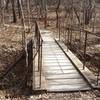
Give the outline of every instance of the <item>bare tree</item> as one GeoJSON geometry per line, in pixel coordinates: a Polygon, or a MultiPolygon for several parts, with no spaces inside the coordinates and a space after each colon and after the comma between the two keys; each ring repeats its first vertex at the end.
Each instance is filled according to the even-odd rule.
{"type": "Polygon", "coordinates": [[[19,0],[17,0],[18,11],[19,17],[20,19],[21,17],[21,10],[19,0]]]}
{"type": "Polygon", "coordinates": [[[11,0],[7,0],[6,3],[6,9],[8,9],[8,5],[10,1],[11,0]]]}
{"type": "Polygon", "coordinates": [[[45,16],[44,22],[44,26],[46,29],[47,25],[47,1],[45,0],[43,0],[44,2],[43,1],[44,5],[43,3],[44,9],[44,15],[45,13],[44,18],[45,16]]]}
{"type": "Polygon", "coordinates": [[[58,29],[59,23],[59,13],[58,15],[59,11],[60,3],[62,1],[58,0],[56,11],[56,26],[58,29]]]}
{"type": "Polygon", "coordinates": [[[11,0],[12,9],[13,13],[13,22],[16,23],[17,21],[15,9],[15,0],[11,0]]]}
{"type": "Polygon", "coordinates": [[[3,27],[5,22],[4,17],[4,1],[0,0],[0,7],[1,17],[1,21],[3,25],[3,27]]]}
{"type": "Polygon", "coordinates": [[[94,6],[93,1],[94,0],[84,0],[83,6],[84,4],[83,8],[84,6],[83,10],[84,8],[84,24],[87,25],[88,25],[92,17],[93,13],[94,6]]]}

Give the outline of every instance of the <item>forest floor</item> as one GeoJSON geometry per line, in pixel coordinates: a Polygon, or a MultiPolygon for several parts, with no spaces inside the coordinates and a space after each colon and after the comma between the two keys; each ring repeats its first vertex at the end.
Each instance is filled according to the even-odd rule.
{"type": "Polygon", "coordinates": [[[19,95],[13,96],[9,94],[8,95],[5,91],[5,94],[3,91],[3,94],[0,90],[0,100],[100,100],[100,98],[99,97],[95,97],[97,96],[92,92],[91,91],[83,92],[73,92],[69,93],[71,92],[67,93],[42,93],[36,94],[36,93],[32,95],[24,95],[26,94],[22,95],[19,95]]]}
{"type": "MultiPolygon", "coordinates": [[[[2,75],[2,72],[6,70],[11,64],[15,62],[18,57],[22,54],[23,50],[22,41],[22,37],[23,29],[18,27],[14,27],[13,23],[12,25],[3,27],[4,28],[0,28],[0,75],[2,75]]],[[[27,36],[27,40],[28,39],[31,37],[30,34],[27,36]]]]}

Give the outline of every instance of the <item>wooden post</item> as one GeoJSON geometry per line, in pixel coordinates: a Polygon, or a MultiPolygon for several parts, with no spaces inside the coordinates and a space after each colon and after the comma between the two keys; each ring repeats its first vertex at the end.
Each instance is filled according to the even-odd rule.
{"type": "Polygon", "coordinates": [[[70,27],[70,45],[72,45],[72,29],[70,27]]]}
{"type": "Polygon", "coordinates": [[[40,71],[40,47],[39,45],[38,52],[38,71],[40,71]]]}
{"type": "MultiPolygon", "coordinates": [[[[33,71],[32,75],[33,73],[32,82],[32,88],[34,91],[35,87],[35,59],[33,59],[33,71]]],[[[33,56],[35,52],[35,47],[33,50],[33,56]]]]}
{"type": "MultiPolygon", "coordinates": [[[[31,43],[30,52],[30,68],[29,75],[31,72],[30,79],[31,80],[32,73],[33,71],[32,72],[33,66],[33,41],[31,39],[31,43]]],[[[32,84],[31,82],[31,86],[32,88],[32,84]]]]}
{"type": "Polygon", "coordinates": [[[68,52],[69,40],[70,31],[68,27],[68,33],[67,44],[67,50],[68,52]]]}
{"type": "Polygon", "coordinates": [[[40,54],[40,87],[41,87],[42,75],[41,76],[42,70],[42,41],[41,41],[40,54]]]}
{"type": "Polygon", "coordinates": [[[85,69],[86,57],[86,53],[87,41],[87,32],[85,32],[85,37],[84,50],[84,60],[83,65],[83,69],[85,69]]]}
{"type": "Polygon", "coordinates": [[[98,58],[97,61],[98,59],[97,63],[96,61],[98,70],[97,75],[97,85],[99,85],[99,81],[100,71],[100,67],[99,69],[100,65],[100,60],[98,58]]]}
{"type": "Polygon", "coordinates": [[[98,68],[97,80],[97,85],[99,85],[99,79],[100,69],[98,68]]]}
{"type": "Polygon", "coordinates": [[[58,25],[59,25],[58,29],[59,31],[58,30],[59,36],[59,42],[61,37],[60,26],[60,18],[57,20],[59,20],[58,25]]]}

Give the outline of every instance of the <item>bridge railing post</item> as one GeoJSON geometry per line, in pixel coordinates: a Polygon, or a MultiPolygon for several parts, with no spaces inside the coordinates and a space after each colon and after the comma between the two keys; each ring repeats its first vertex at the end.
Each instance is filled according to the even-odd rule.
{"type": "Polygon", "coordinates": [[[85,32],[85,36],[84,47],[84,58],[83,65],[83,69],[85,69],[86,59],[86,54],[87,42],[87,36],[88,36],[87,32],[85,32]]]}
{"type": "Polygon", "coordinates": [[[33,41],[31,39],[27,45],[27,58],[26,58],[28,63],[26,64],[28,64],[26,68],[26,79],[25,82],[26,80],[26,85],[32,87],[31,77],[32,75],[33,61],[33,41]]]}
{"type": "MultiPolygon", "coordinates": [[[[33,79],[34,78],[33,81],[35,82],[33,83],[35,85],[36,82],[35,79],[37,77],[35,76],[35,72],[36,70],[35,69],[37,69],[37,72],[39,73],[39,88],[41,88],[41,71],[42,71],[42,43],[43,41],[42,41],[42,38],[38,26],[37,22],[35,21],[35,41],[36,41],[36,47],[35,48],[36,48],[36,51],[35,51],[35,56],[33,60],[35,61],[35,57],[37,57],[37,59],[36,59],[37,61],[36,62],[37,62],[37,65],[35,66],[35,64],[33,64],[34,66],[33,66],[34,68],[33,68],[33,72],[34,74],[33,75],[34,75],[33,79]]],[[[34,87],[36,86],[33,86],[33,89],[35,89],[34,87]]],[[[35,62],[34,62],[35,63],[35,62]]]]}

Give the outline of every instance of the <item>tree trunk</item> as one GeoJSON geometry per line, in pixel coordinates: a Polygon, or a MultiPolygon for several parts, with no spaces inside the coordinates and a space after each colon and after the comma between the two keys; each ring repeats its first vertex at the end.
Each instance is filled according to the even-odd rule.
{"type": "Polygon", "coordinates": [[[21,12],[19,0],[17,0],[18,11],[19,17],[20,19],[21,17],[21,12]]]}
{"type": "Polygon", "coordinates": [[[11,0],[12,7],[13,15],[13,21],[15,24],[17,20],[15,10],[15,6],[14,2],[15,4],[14,0],[11,0]]]}
{"type": "Polygon", "coordinates": [[[56,28],[58,28],[59,24],[58,26],[59,17],[58,19],[59,15],[58,17],[58,11],[56,9],[56,28]]]}
{"type": "Polygon", "coordinates": [[[58,12],[60,4],[60,0],[58,2],[58,4],[56,10],[56,28],[58,28],[59,24],[59,17],[58,12]]]}
{"type": "Polygon", "coordinates": [[[42,0],[42,4],[44,13],[44,28],[48,27],[47,26],[47,7],[46,9],[47,5],[46,7],[47,3],[47,1],[46,0],[42,0]]]}
{"type": "Polygon", "coordinates": [[[8,9],[8,5],[10,0],[7,0],[6,5],[6,9],[8,9]]]}

